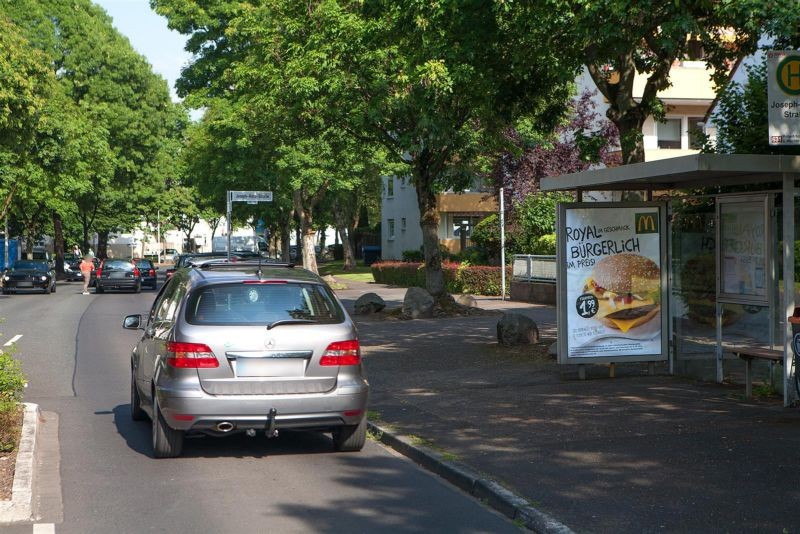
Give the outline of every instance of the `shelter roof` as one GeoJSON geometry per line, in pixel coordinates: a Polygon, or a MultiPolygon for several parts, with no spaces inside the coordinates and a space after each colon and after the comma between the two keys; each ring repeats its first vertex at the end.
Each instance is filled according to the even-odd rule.
{"type": "Polygon", "coordinates": [[[784,173],[792,173],[800,175],[800,156],[733,154],[697,154],[686,156],[629,165],[591,170],[559,176],[542,178],[541,189],[545,191],[568,190],[668,190],[751,184],[781,183],[784,173]]]}

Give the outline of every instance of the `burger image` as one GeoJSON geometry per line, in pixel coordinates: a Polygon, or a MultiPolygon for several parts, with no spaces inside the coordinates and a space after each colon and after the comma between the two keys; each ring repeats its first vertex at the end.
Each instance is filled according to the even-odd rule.
{"type": "Polygon", "coordinates": [[[598,311],[594,318],[610,328],[619,330],[624,333],[651,320],[659,314],[661,286],[660,270],[657,264],[648,258],[637,254],[622,253],[604,258],[595,264],[591,276],[587,281],[583,291],[595,295],[599,302],[598,311]]]}

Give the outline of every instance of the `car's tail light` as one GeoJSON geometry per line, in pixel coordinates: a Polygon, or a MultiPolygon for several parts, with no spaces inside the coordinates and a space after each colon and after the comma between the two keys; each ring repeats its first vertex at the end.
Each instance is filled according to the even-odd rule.
{"type": "Polygon", "coordinates": [[[140,272],[138,268],[139,267],[134,267],[133,274],[134,272],[134,277],[140,277],[140,272]]]}
{"type": "Polygon", "coordinates": [[[351,366],[360,364],[360,344],[358,340],[349,340],[345,341],[335,342],[328,345],[320,360],[320,366],[351,366]]]}
{"type": "Polygon", "coordinates": [[[212,350],[206,344],[196,343],[174,342],[168,342],[167,347],[167,364],[176,368],[215,368],[219,367],[218,361],[212,350]]]}
{"type": "Polygon", "coordinates": [[[154,269],[150,269],[148,275],[149,276],[155,276],[155,271],[154,269]]]}
{"type": "Polygon", "coordinates": [[[101,264],[97,269],[95,273],[97,278],[101,277],[102,273],[103,266],[101,264]]]}

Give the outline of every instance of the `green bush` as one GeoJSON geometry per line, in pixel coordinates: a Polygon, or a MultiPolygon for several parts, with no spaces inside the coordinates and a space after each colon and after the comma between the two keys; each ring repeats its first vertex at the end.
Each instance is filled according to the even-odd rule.
{"type": "MultiPolygon", "coordinates": [[[[465,262],[460,264],[456,263],[444,262],[442,265],[445,289],[448,293],[470,293],[484,295],[499,295],[501,286],[501,274],[500,267],[490,266],[475,266],[465,262]]],[[[372,271],[375,282],[403,287],[426,287],[426,282],[424,264],[420,263],[400,262],[395,261],[376,263],[372,265],[372,271]]],[[[512,268],[506,267],[506,279],[507,291],[509,290],[512,273],[512,268]]]]}
{"type": "Polygon", "coordinates": [[[543,235],[535,239],[533,243],[533,250],[532,254],[539,255],[556,255],[556,234],[551,234],[543,235]]]}
{"type": "Polygon", "coordinates": [[[8,353],[0,352],[0,452],[5,452],[13,450],[18,438],[18,427],[16,423],[19,411],[26,380],[21,368],[21,364],[8,353]]]}
{"type": "Polygon", "coordinates": [[[420,250],[416,250],[410,249],[412,250],[406,250],[402,252],[402,260],[405,262],[413,262],[420,263],[424,262],[424,253],[420,250]]]}

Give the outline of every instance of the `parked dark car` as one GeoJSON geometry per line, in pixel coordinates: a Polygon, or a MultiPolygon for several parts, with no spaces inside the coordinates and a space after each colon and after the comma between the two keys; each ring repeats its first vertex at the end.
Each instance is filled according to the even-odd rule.
{"type": "Polygon", "coordinates": [[[131,261],[138,267],[141,275],[142,282],[142,286],[146,286],[155,290],[157,286],[157,267],[148,259],[137,258],[131,261]]]}
{"type": "MultiPolygon", "coordinates": [[[[67,263],[65,257],[65,275],[67,281],[83,281],[83,275],[80,269],[80,264],[83,258],[78,258],[67,263]],[[68,265],[69,270],[66,269],[68,265]]],[[[100,265],[101,261],[97,258],[93,258],[94,268],[91,275],[89,286],[92,287],[95,285],[96,272],[100,265]]]]}
{"type": "Polygon", "coordinates": [[[2,293],[7,294],[21,290],[40,290],[47,294],[56,291],[56,277],[55,272],[47,261],[27,260],[19,260],[12,267],[6,270],[3,275],[3,282],[2,293]]]}
{"type": "Polygon", "coordinates": [[[118,259],[105,259],[101,263],[96,272],[96,278],[95,283],[96,293],[100,294],[110,289],[123,290],[131,290],[137,293],[141,292],[142,282],[140,270],[134,263],[128,260],[118,259]]]}

